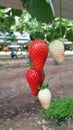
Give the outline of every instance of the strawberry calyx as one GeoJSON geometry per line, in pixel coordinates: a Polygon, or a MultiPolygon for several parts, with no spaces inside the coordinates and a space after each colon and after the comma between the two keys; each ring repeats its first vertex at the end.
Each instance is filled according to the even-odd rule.
{"type": "Polygon", "coordinates": [[[43,83],[41,87],[40,88],[40,89],[44,89],[48,88],[49,84],[47,83],[43,83]]]}

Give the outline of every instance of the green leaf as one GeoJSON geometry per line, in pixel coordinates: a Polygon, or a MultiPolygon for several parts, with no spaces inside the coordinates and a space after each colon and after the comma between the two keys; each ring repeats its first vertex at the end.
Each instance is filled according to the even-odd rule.
{"type": "Polygon", "coordinates": [[[21,16],[22,12],[22,10],[17,9],[19,10],[16,9],[12,9],[12,15],[17,16],[21,16]]]}
{"type": "Polygon", "coordinates": [[[0,9],[5,9],[5,7],[1,6],[0,5],[0,9]]]}
{"type": "Polygon", "coordinates": [[[54,18],[54,15],[52,10],[53,4],[51,3],[51,5],[50,5],[50,3],[49,4],[45,0],[23,0],[23,3],[27,10],[28,10],[29,13],[30,13],[33,18],[36,18],[38,21],[40,21],[40,22],[51,23],[54,18]],[[51,5],[52,5],[52,6],[51,5]]]}
{"type": "Polygon", "coordinates": [[[66,39],[73,42],[73,30],[70,29],[66,34],[66,39]]]}

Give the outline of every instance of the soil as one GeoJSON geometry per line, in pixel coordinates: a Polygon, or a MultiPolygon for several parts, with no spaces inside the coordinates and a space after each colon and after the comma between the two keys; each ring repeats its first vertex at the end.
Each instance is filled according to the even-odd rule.
{"type": "MultiPolygon", "coordinates": [[[[58,124],[51,120],[42,119],[41,115],[40,117],[39,111],[42,107],[39,101],[37,96],[33,96],[30,89],[25,77],[25,74],[28,68],[29,68],[28,64],[25,63],[25,58],[11,59],[4,58],[0,58],[0,130],[73,130],[73,119],[71,119],[66,125],[66,129],[63,124],[63,126],[58,124]],[[50,125],[47,125],[48,124],[50,125]]],[[[65,96],[69,96],[73,97],[73,57],[71,56],[66,56],[64,61],[62,64],[56,65],[53,64],[53,59],[50,57],[48,57],[44,67],[45,74],[46,76],[44,81],[49,83],[49,88],[52,94],[52,98],[57,97],[57,98],[61,98],[65,96]]]]}

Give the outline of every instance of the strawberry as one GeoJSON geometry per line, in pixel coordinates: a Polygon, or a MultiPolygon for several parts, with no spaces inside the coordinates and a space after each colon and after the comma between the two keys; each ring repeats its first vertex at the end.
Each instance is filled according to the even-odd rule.
{"type": "Polygon", "coordinates": [[[39,91],[38,89],[33,89],[32,87],[31,91],[34,96],[37,96],[39,91]]]}
{"type": "Polygon", "coordinates": [[[64,57],[64,46],[63,42],[59,40],[56,40],[52,42],[49,44],[49,51],[54,60],[55,60],[59,63],[61,63],[63,61],[64,57]]]}
{"type": "Polygon", "coordinates": [[[6,52],[8,51],[8,48],[6,47],[4,47],[3,51],[6,52]]]}
{"type": "Polygon", "coordinates": [[[42,88],[44,89],[40,89],[38,93],[38,98],[43,108],[48,109],[50,105],[51,99],[51,93],[49,89],[47,88],[42,88]]]}
{"type": "Polygon", "coordinates": [[[42,71],[44,65],[47,57],[48,55],[48,51],[49,51],[47,43],[43,40],[37,39],[33,41],[30,43],[28,50],[29,54],[29,55],[33,63],[36,70],[38,71],[42,71]]]}
{"type": "Polygon", "coordinates": [[[37,96],[39,89],[40,85],[41,86],[43,82],[43,76],[42,72],[39,72],[34,69],[36,68],[29,68],[26,73],[26,78],[28,82],[31,89],[33,95],[36,96],[37,96]]]}

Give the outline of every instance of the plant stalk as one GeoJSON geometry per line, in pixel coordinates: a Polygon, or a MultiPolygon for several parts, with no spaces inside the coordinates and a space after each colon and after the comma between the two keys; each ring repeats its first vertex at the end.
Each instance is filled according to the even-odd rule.
{"type": "Polygon", "coordinates": [[[62,0],[59,0],[60,8],[60,36],[62,36],[62,0]]]}

